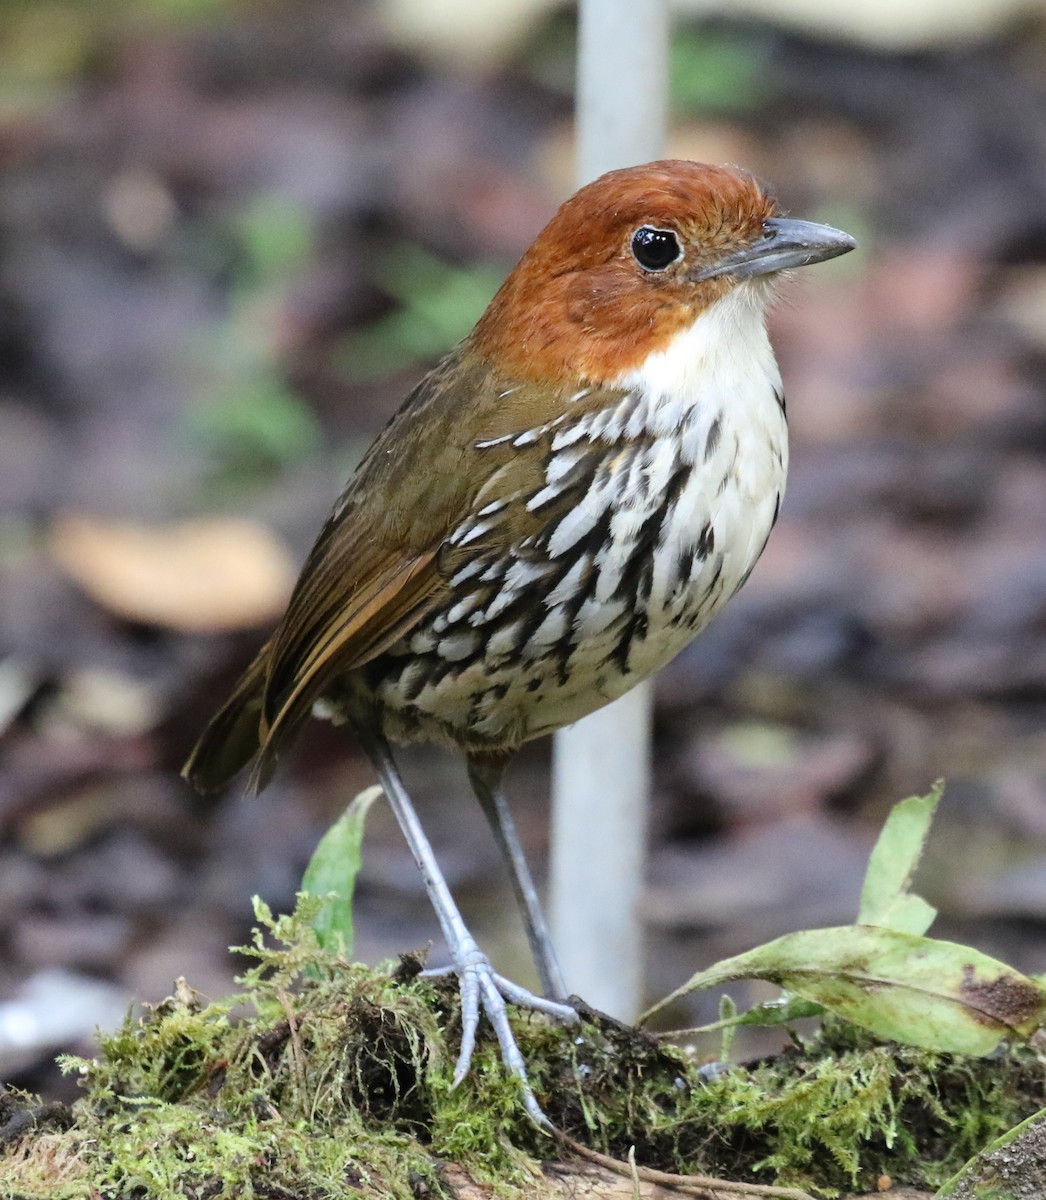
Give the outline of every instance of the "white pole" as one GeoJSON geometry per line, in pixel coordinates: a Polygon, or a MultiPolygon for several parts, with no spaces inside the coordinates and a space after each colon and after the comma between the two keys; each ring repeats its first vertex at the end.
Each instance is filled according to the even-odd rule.
{"type": "MultiPolygon", "coordinates": [[[[551,884],[551,915],[554,938],[569,989],[598,1008],[622,1019],[634,1019],[643,1004],[640,906],[646,850],[646,812],[649,789],[650,692],[644,683],[615,703],[556,735],[554,746],[551,884]]],[[[667,76],[669,25],[667,0],[579,0],[577,102],[577,176],[580,185],[611,169],[655,159],[663,155],[667,124],[667,76]]]]}

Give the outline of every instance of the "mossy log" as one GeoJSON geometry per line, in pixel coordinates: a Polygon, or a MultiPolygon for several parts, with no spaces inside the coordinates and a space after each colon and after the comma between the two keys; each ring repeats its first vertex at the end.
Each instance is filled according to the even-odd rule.
{"type": "MultiPolygon", "coordinates": [[[[207,1004],[182,982],[172,997],[102,1038],[98,1058],[66,1060],[66,1069],[80,1073],[85,1095],[70,1109],[0,1092],[0,1195],[28,1200],[219,1200],[223,1197],[266,1197],[272,1200],[412,1200],[425,1195],[453,1200],[578,1197],[613,1200],[713,1194],[671,1175],[705,1174],[751,1185],[750,1196],[775,1186],[829,1195],[878,1194],[895,1183],[924,1191],[891,1191],[893,1198],[923,1196],[953,1175],[971,1155],[1045,1104],[1043,1062],[1028,1046],[984,1059],[934,1054],[877,1041],[843,1024],[827,1024],[815,1038],[792,1042],[777,1058],[710,1072],[656,1038],[583,1010],[583,1026],[564,1030],[532,1014],[514,1018],[537,1098],[566,1139],[559,1143],[525,1117],[516,1083],[505,1076],[494,1039],[482,1039],[464,1085],[449,1086],[459,1022],[456,989],[448,983],[418,978],[416,959],[385,973],[351,963],[317,945],[306,906],[293,917],[263,919],[242,995],[207,1004]]],[[[736,1185],[714,1191],[719,1200],[739,1197],[736,1185]]]]}

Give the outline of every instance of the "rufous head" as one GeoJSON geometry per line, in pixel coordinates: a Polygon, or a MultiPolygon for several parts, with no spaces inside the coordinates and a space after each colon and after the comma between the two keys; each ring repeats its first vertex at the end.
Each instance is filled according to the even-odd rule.
{"type": "Polygon", "coordinates": [[[752,176],[739,168],[665,159],[604,174],[566,200],[520,260],[476,326],[472,339],[477,352],[515,376],[570,385],[579,381],[610,383],[634,368],[708,308],[737,287],[752,289],[754,302],[766,303],[768,282],[781,270],[831,258],[855,248],[853,238],[831,227],[783,218],[772,195],[752,176]]]}

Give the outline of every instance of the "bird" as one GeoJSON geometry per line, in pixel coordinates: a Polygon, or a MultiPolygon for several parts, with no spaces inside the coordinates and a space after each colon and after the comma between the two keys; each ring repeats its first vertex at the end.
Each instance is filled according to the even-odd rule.
{"type": "Polygon", "coordinates": [[[371,760],[424,879],[459,981],[462,1031],[454,1085],[468,1073],[481,1016],[487,1016],[533,1120],[548,1126],[508,1020],[509,1002],[576,1021],[502,787],[504,770],[519,746],[585,717],[657,671],[685,647],[746,582],[777,520],[786,480],[788,448],[785,394],[764,318],[781,272],[848,253],[857,243],[840,229],[785,216],[770,189],[742,168],[670,159],[609,171],[567,198],[517,263],[469,335],[422,378],[362,458],[314,543],[281,620],[198,741],[182,773],[201,792],[218,791],[250,763],[250,785],[262,789],[312,714],[348,725],[371,760]],[[542,983],[541,997],[498,975],[461,917],[397,767],[390,743],[440,744],[464,755],[472,787],[506,861],[542,983]]]}

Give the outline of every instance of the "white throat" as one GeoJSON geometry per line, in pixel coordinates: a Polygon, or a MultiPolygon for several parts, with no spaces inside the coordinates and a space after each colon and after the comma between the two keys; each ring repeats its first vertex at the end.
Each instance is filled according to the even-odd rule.
{"type": "Polygon", "coordinates": [[[727,414],[782,393],[781,378],[766,329],[765,310],[769,295],[767,288],[741,285],[729,292],[673,337],[664,349],[650,354],[640,366],[622,374],[612,385],[634,390],[649,398],[644,415],[647,431],[657,434],[677,430],[687,411],[695,404],[720,409],[727,414]]]}

